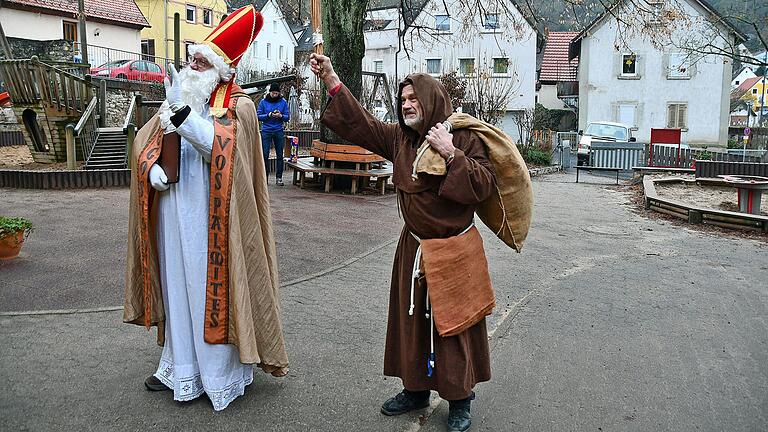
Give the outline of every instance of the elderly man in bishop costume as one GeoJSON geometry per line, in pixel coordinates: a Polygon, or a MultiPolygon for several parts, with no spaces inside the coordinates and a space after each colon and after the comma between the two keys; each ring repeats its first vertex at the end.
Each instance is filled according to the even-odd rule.
{"type": "Polygon", "coordinates": [[[158,327],[157,339],[163,350],[157,371],[144,382],[148,390],[172,390],[176,401],[188,401],[206,393],[217,411],[226,408],[253,380],[253,364],[277,377],[287,375],[288,365],[281,325],[275,246],[255,106],[234,82],[234,68],[262,27],[264,18],[249,5],[230,14],[201,44],[190,46],[191,64],[177,74],[171,65],[171,80],[166,80],[166,99],[159,111],[137,134],[133,149],[124,322],[158,327]],[[161,166],[169,149],[164,142],[173,142],[171,133],[181,136],[177,180],[174,167],[161,166]]]}

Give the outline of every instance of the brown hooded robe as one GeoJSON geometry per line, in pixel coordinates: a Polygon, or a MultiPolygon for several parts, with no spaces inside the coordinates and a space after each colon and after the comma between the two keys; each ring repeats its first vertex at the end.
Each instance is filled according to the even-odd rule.
{"type": "Polygon", "coordinates": [[[467,129],[453,131],[453,143],[456,148],[455,157],[444,177],[420,173],[416,181],[410,177],[417,149],[431,127],[447,119],[452,111],[450,99],[442,85],[428,74],[411,74],[399,85],[398,102],[404,85],[411,84],[423,111],[424,120],[418,132],[405,125],[401,110],[397,110],[399,125],[380,122],[363,108],[345,86],[330,99],[320,120],[343,138],[393,161],[394,170],[393,181],[398,190],[398,198],[405,225],[400,237],[393,264],[384,365],[384,375],[401,377],[405,388],[412,391],[435,390],[446,400],[458,400],[470,396],[475,383],[490,380],[490,360],[485,319],[456,336],[441,337],[435,332],[435,350],[436,364],[432,378],[427,376],[427,363],[430,350],[430,320],[425,318],[426,281],[422,277],[415,291],[415,313],[409,317],[411,275],[418,242],[411,233],[423,239],[442,238],[458,235],[471,224],[477,205],[495,191],[494,173],[483,144],[475,134],[467,129]]]}

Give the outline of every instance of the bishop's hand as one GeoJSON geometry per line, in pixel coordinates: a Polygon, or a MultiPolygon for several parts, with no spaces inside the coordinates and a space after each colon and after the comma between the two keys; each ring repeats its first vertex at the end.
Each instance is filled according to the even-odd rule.
{"type": "Polygon", "coordinates": [[[164,80],[164,84],[166,95],[166,99],[171,109],[171,111],[176,112],[183,107],[181,84],[178,74],[173,64],[169,63],[167,67],[170,77],[166,76],[164,80]]]}

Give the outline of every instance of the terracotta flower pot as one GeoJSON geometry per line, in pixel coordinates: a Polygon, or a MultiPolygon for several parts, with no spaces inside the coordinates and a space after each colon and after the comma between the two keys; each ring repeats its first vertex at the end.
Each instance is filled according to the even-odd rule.
{"type": "Polygon", "coordinates": [[[24,241],[24,231],[22,230],[0,238],[0,259],[12,259],[18,256],[24,241]]]}

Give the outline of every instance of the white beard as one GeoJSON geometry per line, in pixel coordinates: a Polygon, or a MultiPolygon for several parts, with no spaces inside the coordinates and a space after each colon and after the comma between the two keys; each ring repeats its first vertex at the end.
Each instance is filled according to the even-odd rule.
{"type": "Polygon", "coordinates": [[[421,124],[423,120],[421,116],[418,116],[414,118],[404,118],[403,122],[409,127],[415,130],[417,130],[421,124]]]}
{"type": "Polygon", "coordinates": [[[203,72],[199,72],[186,67],[179,74],[178,78],[180,79],[182,94],[182,102],[187,105],[195,112],[199,114],[202,113],[204,106],[208,101],[213,91],[220,80],[220,76],[215,68],[211,68],[203,72]]]}

